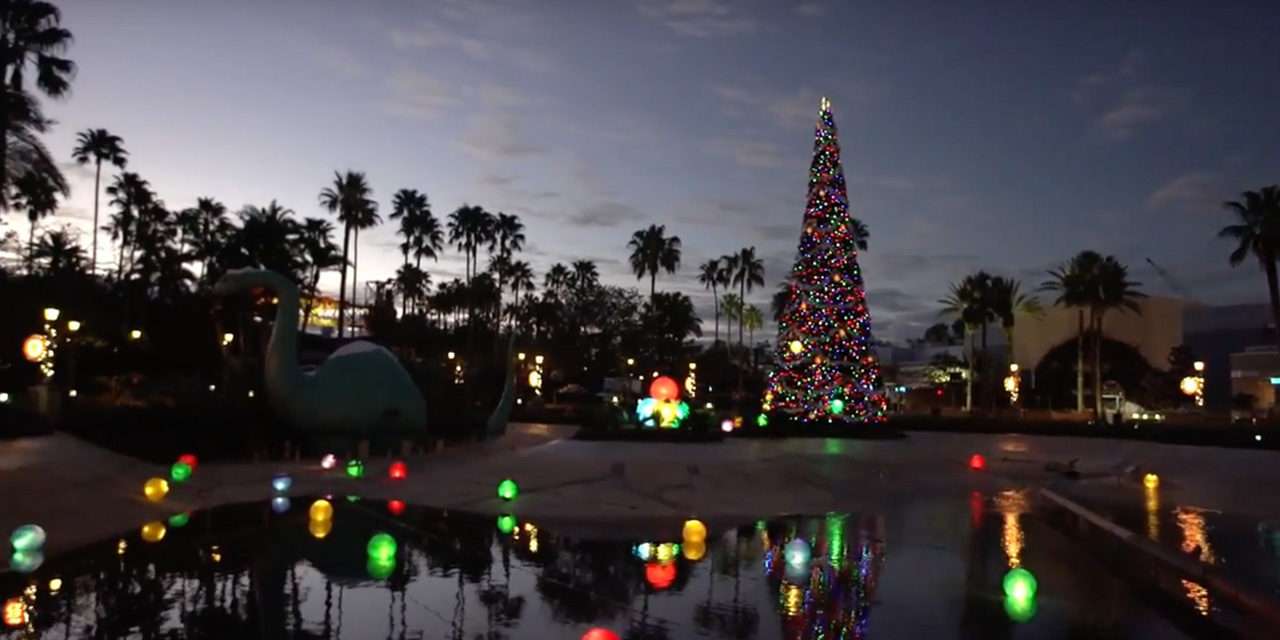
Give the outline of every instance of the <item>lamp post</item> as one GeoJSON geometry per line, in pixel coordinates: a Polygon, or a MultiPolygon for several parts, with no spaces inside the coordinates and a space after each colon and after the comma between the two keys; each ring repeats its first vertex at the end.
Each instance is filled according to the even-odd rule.
{"type": "Polygon", "coordinates": [[[1006,392],[1008,393],[1011,406],[1016,406],[1019,398],[1021,377],[1019,365],[1016,363],[1009,364],[1009,374],[1004,378],[1003,385],[1006,392]]]}
{"type": "Polygon", "coordinates": [[[1179,387],[1182,392],[1186,395],[1194,398],[1195,407],[1204,407],[1204,393],[1205,379],[1204,377],[1205,365],[1204,361],[1195,361],[1193,364],[1194,375],[1184,377],[1180,382],[1179,387]]]}

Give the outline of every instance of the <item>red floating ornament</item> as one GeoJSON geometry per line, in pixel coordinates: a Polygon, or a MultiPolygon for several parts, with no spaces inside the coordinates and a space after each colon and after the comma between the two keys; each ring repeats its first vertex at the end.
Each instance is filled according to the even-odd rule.
{"type": "Polygon", "coordinates": [[[392,499],[387,502],[387,509],[390,514],[394,516],[400,516],[405,510],[406,506],[403,501],[396,499],[392,499]]]}
{"type": "Polygon", "coordinates": [[[588,630],[581,638],[581,640],[620,640],[620,636],[612,631],[602,628],[596,627],[588,630]]]}
{"type": "Polygon", "coordinates": [[[679,397],[679,385],[675,380],[667,376],[661,376],[654,379],[650,386],[649,391],[651,397],[659,401],[677,400],[679,397]]]}
{"type": "Polygon", "coordinates": [[[657,562],[649,562],[645,568],[645,579],[654,590],[665,590],[674,582],[677,574],[677,569],[673,562],[665,564],[657,562]]]}
{"type": "Polygon", "coordinates": [[[198,465],[198,459],[196,455],[191,453],[184,453],[177,458],[177,462],[184,463],[186,464],[194,471],[198,465]]]}
{"type": "Polygon", "coordinates": [[[395,461],[388,467],[388,474],[391,480],[404,480],[407,476],[407,467],[405,463],[401,461],[395,461]]]}
{"type": "Polygon", "coordinates": [[[969,467],[973,470],[984,470],[986,467],[986,462],[984,457],[981,454],[975,453],[969,458],[969,467]]]}

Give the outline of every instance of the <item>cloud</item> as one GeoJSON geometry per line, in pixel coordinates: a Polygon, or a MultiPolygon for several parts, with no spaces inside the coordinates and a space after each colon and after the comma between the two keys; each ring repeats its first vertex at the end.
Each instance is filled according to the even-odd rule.
{"type": "Polygon", "coordinates": [[[826,7],[822,3],[816,2],[803,2],[795,6],[794,10],[798,14],[808,17],[819,17],[825,15],[826,11],[826,7]]]}
{"type": "Polygon", "coordinates": [[[454,91],[443,82],[421,71],[403,69],[392,73],[388,81],[390,92],[386,105],[386,110],[394,115],[419,118],[433,118],[446,108],[460,103],[454,91]]]}
{"type": "Polygon", "coordinates": [[[1134,51],[1128,54],[1113,68],[1092,73],[1079,80],[1072,92],[1072,99],[1083,108],[1094,113],[1094,126],[1113,138],[1121,140],[1129,138],[1142,128],[1165,119],[1185,101],[1183,92],[1166,87],[1143,82],[1142,73],[1144,58],[1140,52],[1134,51]]]}
{"type": "Polygon", "coordinates": [[[510,176],[502,176],[491,174],[486,174],[479,179],[479,183],[490,186],[498,186],[498,187],[510,185],[515,181],[515,178],[510,176]]]}
{"type": "Polygon", "coordinates": [[[474,60],[485,62],[506,61],[531,71],[542,73],[553,71],[556,67],[554,60],[542,52],[527,48],[465,34],[461,29],[446,29],[428,20],[411,27],[396,27],[391,29],[389,36],[392,46],[400,50],[409,51],[420,49],[442,49],[456,51],[474,60]]]}
{"type": "Polygon", "coordinates": [[[608,227],[617,226],[626,221],[640,218],[644,215],[633,206],[615,201],[601,201],[583,208],[578,212],[565,217],[568,223],[581,226],[608,227]]]}
{"type": "Polygon", "coordinates": [[[520,122],[514,114],[491,114],[472,118],[471,126],[463,133],[459,142],[464,151],[476,158],[490,160],[509,159],[542,154],[548,151],[545,146],[525,140],[520,122]]]}
{"type": "Polygon", "coordinates": [[[1179,176],[1165,183],[1152,192],[1146,199],[1146,206],[1153,210],[1172,210],[1206,212],[1216,212],[1219,207],[1223,190],[1220,179],[1216,175],[1202,172],[1197,172],[1179,176]]]}
{"type": "Polygon", "coordinates": [[[793,243],[797,242],[801,234],[801,225],[797,223],[792,223],[788,224],[764,224],[755,226],[754,230],[758,238],[763,242],[767,242],[783,240],[789,243],[793,243]]]}
{"type": "Polygon", "coordinates": [[[771,168],[783,165],[780,149],[772,143],[742,140],[735,140],[724,138],[720,138],[709,141],[707,149],[711,152],[731,157],[739,166],[757,168],[771,168]]]}
{"type": "Polygon", "coordinates": [[[758,25],[754,19],[746,16],[735,16],[728,3],[717,0],[642,0],[637,7],[641,14],[659,21],[677,33],[687,36],[705,38],[711,37],[741,35],[755,32],[758,25]]]}
{"type": "Polygon", "coordinates": [[[68,178],[72,180],[79,180],[91,182],[95,179],[95,171],[93,163],[81,164],[74,161],[58,162],[57,165],[58,169],[68,178]]]}
{"type": "Polygon", "coordinates": [[[755,114],[762,114],[773,120],[778,125],[789,128],[812,126],[817,122],[818,106],[821,96],[815,91],[806,87],[794,93],[788,94],[771,93],[766,91],[754,91],[732,85],[713,85],[712,90],[722,100],[727,115],[742,115],[743,111],[755,114]]]}

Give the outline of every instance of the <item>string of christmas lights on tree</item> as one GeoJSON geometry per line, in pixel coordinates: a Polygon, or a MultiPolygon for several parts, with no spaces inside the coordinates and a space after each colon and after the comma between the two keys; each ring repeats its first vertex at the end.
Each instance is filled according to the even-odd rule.
{"type": "Polygon", "coordinates": [[[879,366],[872,351],[870,318],[866,303],[863,279],[857,260],[857,234],[849,209],[836,128],[828,99],[822,98],[814,145],[814,155],[810,170],[808,199],[797,259],[790,276],[788,300],[778,326],[777,367],[770,377],[762,410],[789,415],[803,422],[872,423],[885,421],[885,399],[880,390],[879,366]]]}

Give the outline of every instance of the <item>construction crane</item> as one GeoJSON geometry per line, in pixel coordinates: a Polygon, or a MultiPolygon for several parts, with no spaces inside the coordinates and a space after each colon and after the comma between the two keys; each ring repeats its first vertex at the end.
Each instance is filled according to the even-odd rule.
{"type": "Polygon", "coordinates": [[[1179,281],[1173,277],[1170,273],[1148,257],[1146,260],[1171,289],[1180,296],[1190,302],[1199,303],[1179,281]]]}

